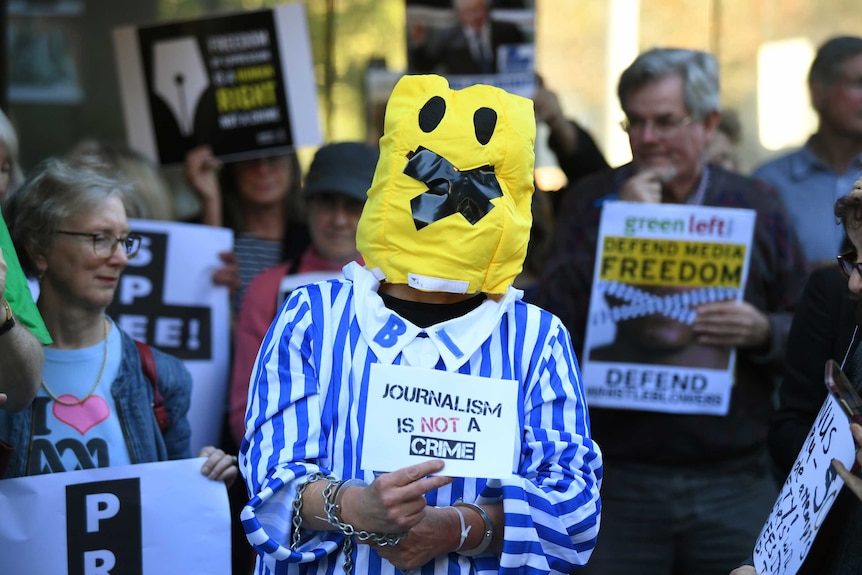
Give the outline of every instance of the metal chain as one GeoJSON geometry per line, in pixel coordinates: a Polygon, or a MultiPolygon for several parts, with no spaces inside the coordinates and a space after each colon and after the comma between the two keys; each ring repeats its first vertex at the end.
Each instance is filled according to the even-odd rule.
{"type": "Polygon", "coordinates": [[[291,550],[296,551],[300,543],[301,535],[300,533],[302,522],[301,512],[303,504],[302,497],[304,492],[308,485],[326,477],[322,472],[314,472],[308,476],[307,480],[298,486],[296,495],[292,505],[293,509],[293,516],[292,521],[293,531],[291,539],[291,550]]]}
{"type": "Polygon", "coordinates": [[[338,483],[331,483],[323,490],[324,506],[324,511],[326,515],[326,520],[341,531],[347,536],[355,536],[358,540],[363,542],[371,540],[376,544],[380,546],[397,545],[403,538],[407,536],[407,532],[391,534],[371,532],[363,530],[357,530],[351,524],[342,522],[337,515],[338,508],[334,500],[334,496],[337,491],[338,483]]]}
{"type": "Polygon", "coordinates": [[[345,575],[351,575],[354,565],[352,556],[354,545],[352,537],[346,534],[344,536],[343,551],[344,555],[343,568],[345,575]]]}
{"type": "Polygon", "coordinates": [[[364,542],[370,540],[380,546],[397,545],[408,533],[386,534],[357,530],[350,524],[340,521],[337,515],[338,507],[334,500],[337,493],[344,481],[338,481],[332,476],[328,476],[321,472],[315,472],[307,476],[307,480],[298,486],[296,496],[292,504],[293,512],[292,525],[291,550],[296,551],[300,543],[302,520],[301,513],[303,505],[302,497],[305,490],[309,484],[323,479],[327,479],[327,485],[322,492],[324,511],[326,515],[325,520],[345,534],[342,551],[344,555],[343,570],[346,575],[351,575],[354,565],[352,555],[354,548],[353,536],[364,542]]]}

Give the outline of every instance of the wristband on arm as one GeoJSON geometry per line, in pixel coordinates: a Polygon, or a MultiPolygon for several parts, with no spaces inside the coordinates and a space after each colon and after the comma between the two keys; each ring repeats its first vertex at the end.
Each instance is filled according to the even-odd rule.
{"type": "MultiPolygon", "coordinates": [[[[483,538],[479,544],[473,549],[456,551],[462,556],[473,557],[485,553],[493,538],[493,525],[489,515],[483,508],[478,505],[459,500],[454,503],[452,507],[467,507],[473,510],[479,514],[483,521],[483,538]]],[[[462,531],[462,539],[461,546],[466,538],[466,533],[462,531]]]]}
{"type": "Polygon", "coordinates": [[[465,525],[465,519],[462,511],[458,507],[453,505],[452,508],[455,510],[459,517],[460,525],[460,538],[458,546],[452,551],[458,553],[463,546],[472,528],[471,524],[470,526],[465,525]]]}

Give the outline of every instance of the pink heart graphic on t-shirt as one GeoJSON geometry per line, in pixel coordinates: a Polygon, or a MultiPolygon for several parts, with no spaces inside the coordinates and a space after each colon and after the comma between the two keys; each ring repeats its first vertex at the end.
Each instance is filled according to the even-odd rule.
{"type": "MultiPolygon", "coordinates": [[[[64,405],[55,401],[52,409],[54,416],[60,421],[74,428],[82,435],[96,425],[109,417],[109,407],[106,401],[100,396],[91,396],[81,403],[73,405],[64,405]]],[[[78,398],[70,394],[65,394],[57,398],[66,403],[78,402],[78,398]]]]}

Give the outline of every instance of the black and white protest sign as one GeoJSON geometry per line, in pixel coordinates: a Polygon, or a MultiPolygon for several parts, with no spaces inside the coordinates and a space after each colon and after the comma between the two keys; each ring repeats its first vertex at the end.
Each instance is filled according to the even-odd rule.
{"type": "Polygon", "coordinates": [[[215,155],[227,161],[276,154],[300,147],[317,145],[321,142],[312,59],[304,5],[296,3],[280,5],[272,9],[141,27],[128,26],[114,30],[114,41],[129,145],[162,165],[181,163],[189,149],[202,144],[211,146],[215,155]]]}

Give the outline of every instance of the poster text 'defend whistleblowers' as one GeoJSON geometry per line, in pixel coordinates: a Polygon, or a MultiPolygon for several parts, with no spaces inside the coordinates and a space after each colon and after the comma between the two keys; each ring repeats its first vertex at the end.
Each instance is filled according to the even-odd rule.
{"type": "Polygon", "coordinates": [[[699,343],[692,328],[700,306],[714,302],[740,302],[746,282],[755,215],[751,210],[681,205],[608,202],[603,208],[582,361],[585,386],[590,406],[648,411],[719,415],[726,413],[730,398],[736,350],[699,343]]]}

